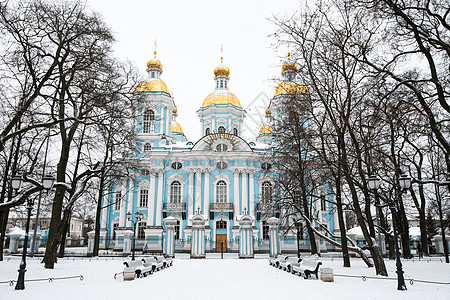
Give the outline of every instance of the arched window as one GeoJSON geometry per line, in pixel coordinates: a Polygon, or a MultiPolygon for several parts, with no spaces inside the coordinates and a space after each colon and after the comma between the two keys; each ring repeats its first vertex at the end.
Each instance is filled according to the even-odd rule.
{"type": "Polygon", "coordinates": [[[153,110],[146,110],[143,116],[143,133],[152,133],[154,130],[154,126],[155,114],[153,110]]]}
{"type": "Polygon", "coordinates": [[[205,133],[205,135],[210,135],[210,128],[206,128],[205,133]]]}
{"type": "Polygon", "coordinates": [[[221,126],[218,128],[218,133],[225,133],[226,132],[225,127],[221,126]]]}
{"type": "Polygon", "coordinates": [[[216,229],[227,229],[227,222],[223,220],[218,220],[216,223],[216,229]]]}
{"type": "Polygon", "coordinates": [[[221,203],[226,203],[227,201],[227,185],[225,181],[221,180],[216,184],[216,202],[221,203]]]}
{"type": "Polygon", "coordinates": [[[238,129],[237,128],[233,128],[233,135],[238,136],[238,129]]]}
{"type": "Polygon", "coordinates": [[[271,201],[272,199],[272,194],[273,192],[271,183],[267,181],[264,181],[261,188],[261,200],[263,203],[267,203],[271,201]]]}
{"type": "Polygon", "coordinates": [[[144,151],[150,151],[151,149],[151,144],[149,143],[145,143],[144,146],[144,151]]]}
{"type": "Polygon", "coordinates": [[[170,202],[173,203],[181,203],[181,183],[177,181],[175,181],[171,183],[170,190],[170,202]]]}

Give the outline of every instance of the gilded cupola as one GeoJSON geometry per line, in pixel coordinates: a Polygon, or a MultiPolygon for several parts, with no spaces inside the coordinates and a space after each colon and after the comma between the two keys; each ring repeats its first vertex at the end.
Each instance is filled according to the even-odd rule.
{"type": "Polygon", "coordinates": [[[223,64],[223,54],[221,57],[221,64],[214,69],[214,77],[216,84],[215,90],[206,97],[202,105],[202,107],[210,106],[211,105],[230,104],[240,108],[242,108],[239,100],[236,95],[229,91],[228,83],[230,71],[228,67],[223,64]]]}
{"type": "Polygon", "coordinates": [[[157,53],[155,49],[154,54],[154,58],[147,62],[147,68],[148,78],[145,80],[139,83],[135,89],[135,93],[141,92],[148,93],[156,93],[165,94],[171,96],[168,88],[164,81],[160,79],[162,71],[162,64],[160,60],[156,56],[157,53]]]}

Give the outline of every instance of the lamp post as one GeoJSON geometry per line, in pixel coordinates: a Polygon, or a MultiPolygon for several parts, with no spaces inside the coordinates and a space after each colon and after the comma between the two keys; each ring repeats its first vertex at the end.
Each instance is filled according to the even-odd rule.
{"type": "MultiPolygon", "coordinates": [[[[29,234],[29,230],[31,213],[34,203],[34,199],[27,198],[27,213],[26,232],[25,236],[23,249],[22,258],[18,272],[19,272],[17,283],[14,290],[21,290],[25,289],[25,284],[26,260],[27,251],[29,234]]],[[[55,180],[52,175],[47,175],[43,177],[43,182],[42,184],[45,189],[48,190],[52,188],[55,180]]],[[[20,189],[23,181],[22,176],[18,175],[14,175],[11,181],[12,188],[16,190],[20,189]]]]}
{"type": "Polygon", "coordinates": [[[128,221],[131,221],[133,226],[133,235],[132,254],[132,261],[136,260],[135,259],[135,249],[136,231],[136,224],[143,219],[144,215],[144,214],[138,211],[134,214],[135,218],[133,221],[132,215],[133,216],[131,212],[129,212],[127,213],[127,217],[128,221]]]}
{"type": "MultiPolygon", "coordinates": [[[[398,279],[398,290],[407,290],[406,285],[404,279],[400,254],[398,243],[397,227],[396,220],[396,215],[395,198],[402,193],[407,191],[411,185],[411,178],[403,174],[402,174],[399,180],[399,184],[401,189],[399,193],[393,199],[389,199],[385,196],[381,197],[386,204],[390,209],[392,215],[392,219],[394,234],[394,243],[396,254],[396,271],[398,279]]],[[[368,181],[369,188],[373,193],[378,193],[378,189],[380,185],[380,179],[374,174],[369,176],[368,181]]]]}

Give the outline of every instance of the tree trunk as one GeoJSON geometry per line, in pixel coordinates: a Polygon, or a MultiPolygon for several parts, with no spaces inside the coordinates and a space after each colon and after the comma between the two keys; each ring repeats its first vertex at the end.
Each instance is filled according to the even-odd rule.
{"type": "MultiPolygon", "coordinates": [[[[60,240],[57,237],[57,233],[61,225],[61,216],[64,198],[66,190],[63,186],[56,187],[56,191],[52,207],[52,213],[49,230],[48,237],[45,254],[43,260],[45,268],[52,269],[54,268],[54,264],[57,260],[57,251],[60,240]]],[[[64,142],[63,142],[60,159],[57,168],[57,182],[65,182],[65,174],[67,165],[69,158],[69,144],[64,142]]]]}
{"type": "Polygon", "coordinates": [[[345,178],[349,187],[354,208],[356,213],[357,219],[363,233],[365,239],[370,249],[373,258],[376,271],[376,275],[387,276],[388,275],[384,261],[378,248],[373,242],[373,240],[367,228],[363,214],[359,203],[358,194],[355,186],[352,180],[352,176],[347,163],[346,150],[345,144],[343,141],[343,136],[339,135],[338,139],[341,146],[342,154],[342,169],[345,178]]]}
{"type": "Polygon", "coordinates": [[[92,256],[98,256],[99,254],[99,248],[100,234],[101,226],[100,221],[102,206],[102,201],[104,188],[105,176],[104,171],[104,167],[102,167],[102,169],[99,186],[99,192],[97,202],[96,213],[94,229],[95,230],[94,243],[93,251],[92,256]]]}
{"type": "Polygon", "coordinates": [[[343,266],[351,268],[350,258],[348,249],[346,232],[347,230],[345,224],[343,206],[342,202],[341,177],[341,166],[340,162],[341,156],[340,149],[338,146],[338,159],[339,159],[336,177],[336,198],[337,206],[338,220],[340,231],[340,237],[342,246],[343,260],[343,266]]]}

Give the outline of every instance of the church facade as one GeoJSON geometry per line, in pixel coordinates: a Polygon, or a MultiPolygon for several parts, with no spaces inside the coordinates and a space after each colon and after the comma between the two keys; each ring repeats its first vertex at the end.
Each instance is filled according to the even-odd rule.
{"type": "MultiPolygon", "coordinates": [[[[250,242],[254,253],[269,253],[269,218],[278,216],[283,212],[270,209],[272,201],[279,191],[276,176],[270,172],[271,164],[265,159],[271,148],[272,129],[269,123],[263,124],[256,141],[246,141],[241,136],[246,113],[237,96],[230,91],[230,69],[222,63],[214,69],[215,89],[200,104],[197,113],[201,127],[202,138],[196,142],[188,141],[180,125],[176,120],[178,113],[175,101],[161,77],[163,68],[162,63],[157,59],[156,56],[147,63],[148,78],[137,85],[135,94],[144,97],[136,113],[136,140],[132,155],[126,159],[135,166],[131,172],[132,176],[125,180],[114,182],[104,193],[102,206],[100,248],[130,253],[128,242],[130,230],[135,228],[136,249],[152,252],[164,252],[164,243],[168,228],[165,220],[170,220],[174,243],[174,252],[191,252],[195,217],[204,220],[202,240],[206,252],[238,252],[241,235],[239,221],[246,219],[250,229],[250,242]],[[136,221],[136,211],[140,217],[136,221]]],[[[288,61],[282,67],[283,80],[278,86],[266,112],[267,119],[276,118],[281,114],[280,103],[285,95],[307,93],[307,89],[294,84],[296,65],[288,61]]],[[[338,224],[330,202],[326,201],[319,209],[322,220],[332,232],[338,224]]],[[[281,234],[278,230],[279,246],[281,252],[294,252],[298,248],[295,233],[281,234]]],[[[323,252],[335,248],[317,239],[323,252]]],[[[303,236],[300,245],[305,250],[309,249],[309,241],[303,236]]]]}

